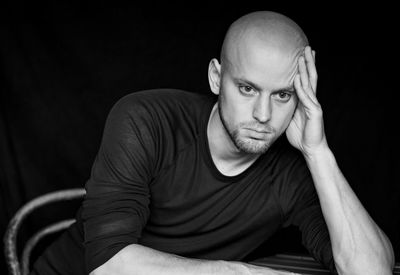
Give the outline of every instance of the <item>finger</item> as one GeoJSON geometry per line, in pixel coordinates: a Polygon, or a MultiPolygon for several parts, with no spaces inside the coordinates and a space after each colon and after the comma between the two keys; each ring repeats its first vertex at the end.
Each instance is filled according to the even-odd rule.
{"type": "MultiPolygon", "coordinates": [[[[318,74],[316,74],[315,83],[313,88],[316,94],[317,90],[318,78],[318,74]]],[[[316,53],[313,49],[312,51],[312,54],[314,62],[314,67],[316,63],[316,53]]]]}
{"type": "Polygon", "coordinates": [[[304,103],[306,103],[310,100],[309,98],[304,91],[301,83],[300,76],[301,75],[297,74],[294,79],[294,83],[295,89],[297,96],[298,97],[300,102],[304,105],[307,105],[304,103]]]}
{"type": "Polygon", "coordinates": [[[309,81],[311,85],[313,92],[316,93],[317,79],[317,73],[315,64],[313,54],[310,47],[307,47],[305,50],[305,57],[308,75],[309,77],[309,81]]]}
{"type": "Polygon", "coordinates": [[[299,59],[298,64],[299,72],[300,76],[301,84],[303,88],[306,92],[311,92],[309,91],[310,85],[309,78],[305,62],[305,60],[304,56],[300,56],[299,59]]]}
{"type": "Polygon", "coordinates": [[[301,82],[299,73],[297,74],[294,79],[294,84],[297,96],[298,96],[299,100],[306,108],[311,109],[314,105],[314,107],[319,105],[318,101],[315,94],[311,92],[309,93],[305,92],[305,91],[301,82]]]}

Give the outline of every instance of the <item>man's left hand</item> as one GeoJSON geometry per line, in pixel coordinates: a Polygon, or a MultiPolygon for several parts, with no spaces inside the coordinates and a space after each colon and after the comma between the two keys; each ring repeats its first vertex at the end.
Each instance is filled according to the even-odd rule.
{"type": "Polygon", "coordinates": [[[317,73],[315,63],[315,52],[307,45],[304,50],[304,55],[301,55],[298,60],[298,72],[294,80],[294,84],[298,100],[298,104],[292,119],[286,131],[287,137],[292,146],[298,149],[306,156],[311,156],[316,153],[319,149],[324,148],[327,144],[324,130],[322,109],[316,97],[317,81],[317,73]]]}

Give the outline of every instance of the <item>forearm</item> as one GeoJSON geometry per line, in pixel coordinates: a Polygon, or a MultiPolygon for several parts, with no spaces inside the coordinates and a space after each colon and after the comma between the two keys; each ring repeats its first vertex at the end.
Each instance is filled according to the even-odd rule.
{"type": "Polygon", "coordinates": [[[134,275],[171,274],[175,275],[218,274],[235,275],[244,274],[249,275],[254,274],[277,275],[294,274],[289,272],[279,271],[263,267],[256,266],[239,262],[231,262],[219,260],[218,261],[194,259],[186,258],[152,249],[141,245],[128,245],[103,265],[93,271],[90,275],[107,275],[105,274],[134,275]]]}
{"type": "Polygon", "coordinates": [[[306,157],[307,164],[311,172],[321,205],[322,210],[330,235],[335,263],[339,273],[345,274],[349,273],[354,274],[391,274],[394,263],[394,255],[390,242],[386,236],[376,224],[364,208],[342,174],[331,151],[327,147],[317,153],[306,157]]]}

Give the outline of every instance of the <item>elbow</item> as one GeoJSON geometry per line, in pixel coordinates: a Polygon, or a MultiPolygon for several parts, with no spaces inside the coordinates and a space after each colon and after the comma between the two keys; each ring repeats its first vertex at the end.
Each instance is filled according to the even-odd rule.
{"type": "Polygon", "coordinates": [[[120,274],[120,275],[127,274],[131,274],[129,275],[135,274],[130,270],[129,269],[129,259],[132,259],[128,256],[129,252],[129,245],[121,250],[111,258],[103,264],[98,267],[88,274],[91,275],[99,275],[120,274]]]}
{"type": "Polygon", "coordinates": [[[335,265],[339,274],[383,274],[381,275],[389,274],[393,274],[393,270],[395,266],[395,260],[393,248],[390,241],[384,233],[379,229],[379,242],[376,242],[372,245],[366,245],[362,247],[353,246],[342,251],[342,253],[334,255],[335,265]]]}
{"type": "Polygon", "coordinates": [[[383,275],[389,275],[393,274],[393,270],[395,265],[395,261],[392,249],[390,252],[386,253],[359,253],[353,257],[351,257],[346,260],[341,260],[335,261],[335,266],[339,274],[347,275],[345,274],[358,274],[367,275],[369,274],[374,275],[378,274],[383,275]]]}
{"type": "Polygon", "coordinates": [[[89,275],[103,275],[107,274],[108,271],[109,273],[109,269],[106,264],[106,263],[102,265],[96,268],[96,269],[89,273],[89,275]]]}
{"type": "Polygon", "coordinates": [[[343,275],[378,275],[376,274],[383,275],[392,275],[393,273],[393,269],[390,265],[384,264],[380,264],[372,267],[369,265],[351,265],[346,267],[342,267],[336,266],[336,267],[338,274],[343,275]]]}
{"type": "Polygon", "coordinates": [[[101,266],[97,268],[96,269],[89,273],[89,275],[101,275],[105,274],[105,272],[101,270],[101,266]]]}
{"type": "Polygon", "coordinates": [[[117,274],[123,274],[121,269],[122,265],[121,261],[115,256],[89,273],[89,275],[98,275],[117,274]],[[120,266],[119,267],[119,268],[116,267],[120,266]]]}

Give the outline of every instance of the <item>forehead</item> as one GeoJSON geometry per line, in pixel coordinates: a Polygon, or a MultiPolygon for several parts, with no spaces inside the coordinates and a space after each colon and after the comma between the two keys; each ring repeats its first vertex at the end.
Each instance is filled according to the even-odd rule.
{"type": "Polygon", "coordinates": [[[302,48],[291,47],[291,46],[284,43],[266,44],[255,38],[249,39],[237,44],[228,57],[228,74],[236,78],[247,79],[267,90],[285,87],[291,84],[297,72],[297,63],[298,57],[303,53],[302,48]]]}

